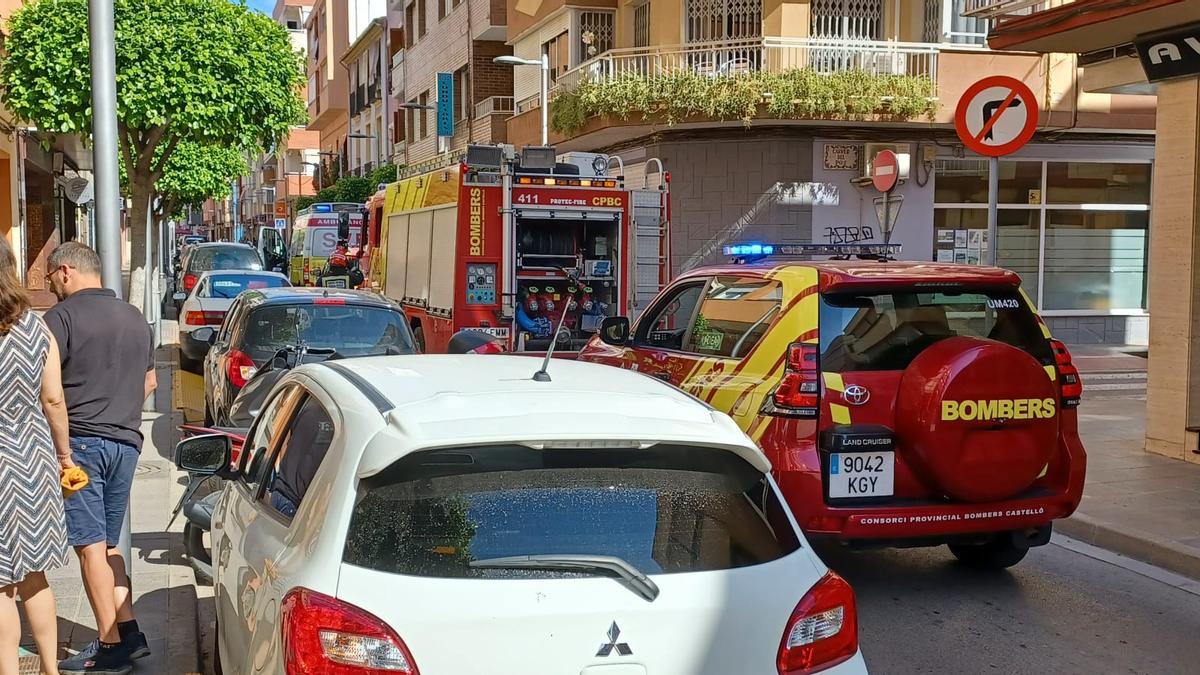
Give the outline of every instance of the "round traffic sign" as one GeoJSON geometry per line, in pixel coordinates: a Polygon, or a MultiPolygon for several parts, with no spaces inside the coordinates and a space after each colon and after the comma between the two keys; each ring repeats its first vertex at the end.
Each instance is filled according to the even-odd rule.
{"type": "Polygon", "coordinates": [[[1018,79],[1006,76],[990,76],[977,81],[966,90],[960,99],[955,114],[955,127],[961,141],[968,149],[985,156],[999,157],[1016,151],[1031,139],[1037,127],[1039,106],[1031,89],[1018,79]]]}
{"type": "Polygon", "coordinates": [[[899,176],[899,162],[895,153],[890,150],[882,150],[873,159],[871,167],[871,176],[874,187],[881,192],[888,192],[895,187],[899,176]]]}

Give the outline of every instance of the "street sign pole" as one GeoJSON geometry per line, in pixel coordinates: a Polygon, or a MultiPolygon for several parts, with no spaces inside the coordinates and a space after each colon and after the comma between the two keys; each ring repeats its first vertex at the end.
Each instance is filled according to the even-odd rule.
{"type": "Polygon", "coordinates": [[[998,171],[999,157],[993,156],[989,158],[988,199],[987,225],[988,239],[987,243],[989,264],[993,267],[997,265],[998,255],[998,184],[999,180],[998,171]]]}

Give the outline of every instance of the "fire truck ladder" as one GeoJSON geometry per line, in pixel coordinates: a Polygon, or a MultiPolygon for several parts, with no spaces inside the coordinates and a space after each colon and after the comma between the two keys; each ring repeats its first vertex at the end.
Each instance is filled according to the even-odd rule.
{"type": "Polygon", "coordinates": [[[659,158],[652,158],[647,161],[647,170],[651,162],[656,164],[660,183],[655,187],[649,187],[649,169],[645,175],[643,189],[630,190],[632,199],[634,264],[632,265],[633,289],[629,302],[629,316],[634,319],[669,282],[670,274],[669,195],[669,179],[659,158]]]}

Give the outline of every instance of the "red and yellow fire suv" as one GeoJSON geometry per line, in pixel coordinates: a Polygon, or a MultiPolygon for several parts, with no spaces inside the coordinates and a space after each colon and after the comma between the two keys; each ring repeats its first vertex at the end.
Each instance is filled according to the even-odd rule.
{"type": "Polygon", "coordinates": [[[557,159],[553,147],[527,147],[518,155],[511,146],[470,146],[460,164],[409,177],[387,186],[373,204],[369,237],[373,243],[369,276],[373,288],[401,303],[424,352],[443,353],[451,336],[462,329],[490,332],[511,351],[544,352],[554,343],[557,352],[578,352],[606,317],[621,313],[635,313],[667,284],[669,270],[669,178],[655,159],[646,165],[658,168],[656,185],[640,189],[626,187],[621,170],[610,172],[608,156],[574,152],[557,159]]]}
{"type": "MultiPolygon", "coordinates": [[[[1048,542],[1052,520],[1069,516],[1081,501],[1087,459],[1077,431],[1077,411],[1083,386],[1066,347],[1051,336],[1012,272],[975,266],[889,261],[885,259],[743,264],[697,269],[684,274],[652,301],[633,327],[623,317],[610,318],[578,358],[637,370],[670,382],[732,416],[769,456],[774,474],[802,528],[809,534],[832,536],[848,544],[948,545],[965,562],[1001,568],[1017,563],[1031,547],[1048,542]]],[[[854,253],[873,257],[892,248],[762,245],[728,247],[737,258],[755,258],[770,253],[854,253]]]]}

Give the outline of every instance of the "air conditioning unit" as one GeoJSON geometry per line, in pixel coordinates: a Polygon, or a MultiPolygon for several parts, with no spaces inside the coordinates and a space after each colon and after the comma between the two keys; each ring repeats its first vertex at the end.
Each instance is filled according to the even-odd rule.
{"type": "Polygon", "coordinates": [[[903,75],[907,73],[907,55],[903,53],[886,51],[868,55],[868,63],[865,65],[867,70],[877,75],[891,74],[892,75],[903,75]]]}
{"type": "Polygon", "coordinates": [[[911,159],[911,145],[907,143],[888,144],[884,143],[866,143],[864,147],[863,164],[864,168],[862,178],[869,180],[872,175],[871,169],[874,158],[883,150],[890,150],[898,157],[899,173],[898,179],[903,181],[909,178],[911,159]]]}

